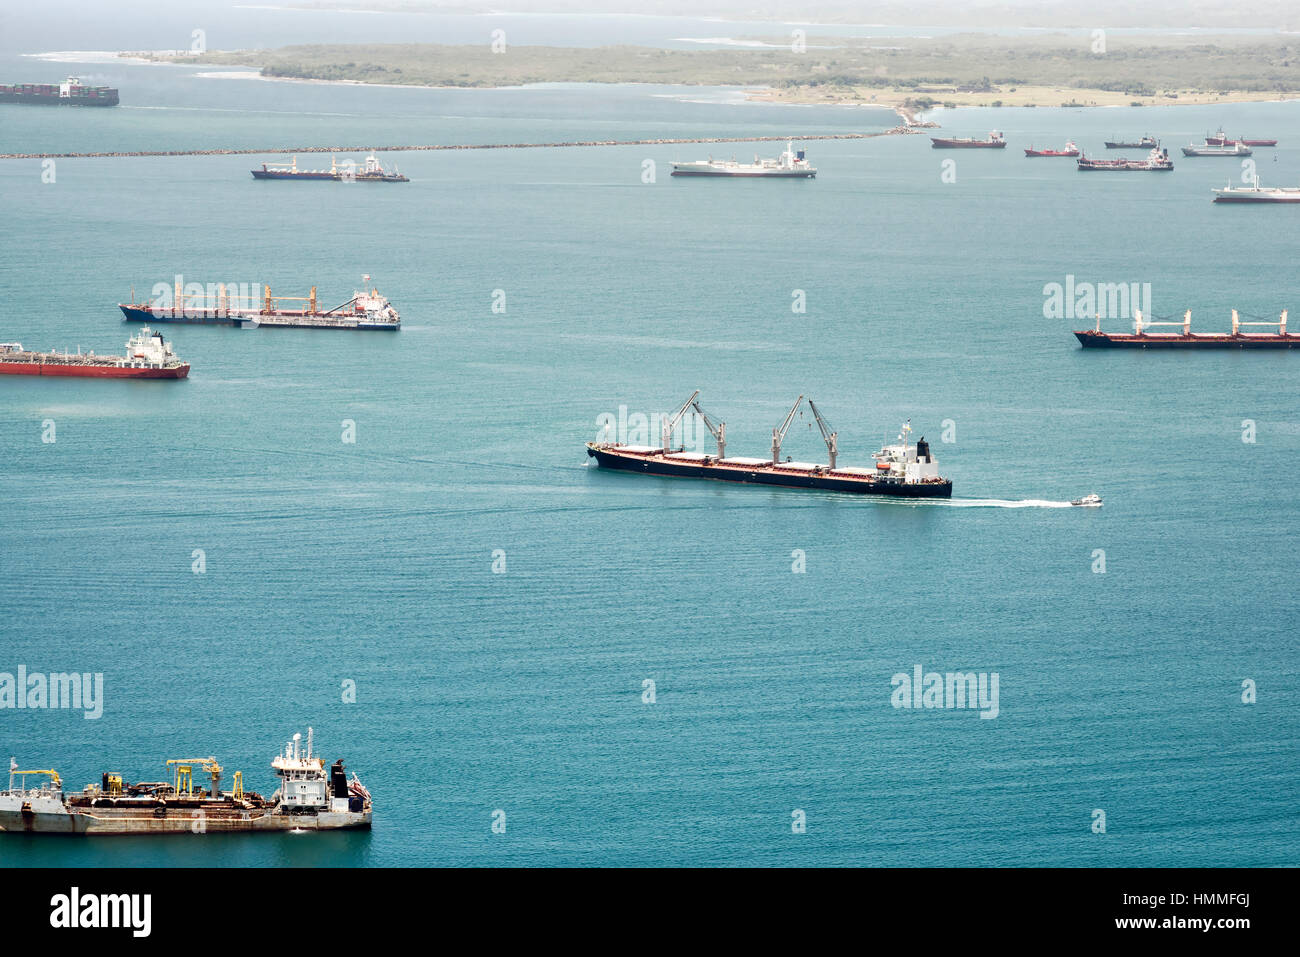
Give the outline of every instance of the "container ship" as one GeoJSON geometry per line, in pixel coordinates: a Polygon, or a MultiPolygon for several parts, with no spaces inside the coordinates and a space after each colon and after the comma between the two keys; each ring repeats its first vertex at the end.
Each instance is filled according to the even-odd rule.
{"type": "Polygon", "coordinates": [[[265,180],[325,180],[347,182],[409,182],[409,178],[397,171],[395,167],[392,171],[385,170],[372,152],[360,167],[349,161],[340,166],[331,155],[331,166],[329,170],[298,170],[295,155],[289,164],[263,163],[261,168],[250,171],[254,179],[265,180]]]}
{"type": "Polygon", "coordinates": [[[190,370],[190,365],[178,359],[169,342],[164,341],[162,334],[145,327],[140,334],[127,340],[125,356],[97,356],[93,354],[26,351],[20,343],[0,343],[0,374],[54,376],[172,379],[186,378],[190,370]]]}
{"type": "Polygon", "coordinates": [[[677,162],[672,163],[671,176],[787,178],[815,178],[817,171],[806,158],[806,149],[794,150],[792,141],[788,141],[786,150],[776,159],[761,159],[756,155],[752,164],[740,164],[734,159],[716,162],[712,157],[705,161],[677,162]]]}
{"type": "Polygon", "coordinates": [[[1158,145],[1158,141],[1152,136],[1148,134],[1135,141],[1125,141],[1121,140],[1105,141],[1104,146],[1108,149],[1155,149],[1158,145]]]}
{"type": "Polygon", "coordinates": [[[1031,147],[1024,150],[1026,157],[1072,157],[1076,158],[1080,156],[1080,151],[1076,144],[1068,141],[1062,149],[1052,149],[1038,150],[1031,147]]]}
{"type": "Polygon", "coordinates": [[[1190,328],[1191,310],[1186,311],[1181,322],[1146,321],[1140,310],[1135,311],[1134,332],[1130,334],[1102,333],[1099,318],[1094,329],[1073,332],[1084,348],[1300,348],[1300,335],[1287,333],[1287,311],[1283,310],[1278,321],[1241,321],[1237,310],[1232,310],[1232,327],[1230,333],[1192,333],[1190,328]],[[1181,327],[1178,333],[1152,333],[1147,330],[1158,327],[1181,327]],[[1276,328],[1276,332],[1245,332],[1244,328],[1276,328]]]}
{"type": "Polygon", "coordinates": [[[78,77],[69,77],[61,84],[0,84],[0,103],[12,103],[42,105],[109,107],[119,105],[119,92],[116,88],[83,86],[78,77]]]}
{"type": "Polygon", "coordinates": [[[947,138],[931,137],[933,149],[984,148],[1002,149],[1006,147],[1006,142],[1001,132],[995,130],[990,132],[988,138],[983,140],[970,138],[947,138]]]}
{"type": "Polygon", "coordinates": [[[1174,169],[1174,163],[1169,157],[1167,149],[1157,148],[1152,149],[1145,160],[1133,160],[1125,158],[1109,159],[1091,159],[1082,155],[1077,161],[1078,171],[1169,171],[1174,169]]]}
{"type": "Polygon", "coordinates": [[[372,797],[354,773],[349,781],[342,759],[326,769],[324,759],[313,755],[312,731],[309,727],[305,749],[298,733],[270,763],[280,783],[270,799],[243,788],[242,772],[234,772],[231,790],[221,790],[222,768],[214,757],[166,761],[172,781],[127,783],[120,773],[104,773],[100,782],[73,793],[64,792],[59,774],[53,770],[22,770],[11,757],[9,788],[0,792],[0,832],[115,835],[314,831],[370,828],[372,813],[372,797]],[[210,776],[208,789],[194,782],[194,771],[210,776]]]}
{"type": "MultiPolygon", "coordinates": [[[[218,286],[215,302],[208,300],[205,295],[183,296],[182,284],[177,282],[171,305],[154,302],[118,304],[126,320],[257,327],[307,328],[393,331],[400,330],[400,316],[390,302],[373,287],[370,292],[354,291],[352,298],[339,306],[322,311],[318,308],[317,289],[313,286],[308,297],[272,297],[269,285],[265,286],[261,308],[246,307],[222,285],[218,286]],[[292,309],[279,306],[284,302],[306,302],[305,308],[292,309]]],[[[362,282],[369,283],[371,276],[365,275],[362,282]]]]}
{"type": "Polygon", "coordinates": [[[1300,203],[1300,187],[1264,187],[1257,185],[1242,187],[1235,187],[1230,184],[1222,189],[1213,189],[1215,203],[1300,203]]]}
{"type": "Polygon", "coordinates": [[[800,396],[779,428],[774,428],[770,458],[727,457],[724,422],[714,419],[698,405],[698,389],[663,426],[661,446],[656,447],[598,442],[586,443],[587,454],[602,468],[669,477],[679,477],[906,498],[951,498],[952,481],[939,476],[937,463],[924,437],[910,443],[910,423],[903,426],[896,444],[886,445],[874,455],[875,467],[848,467],[837,464],[837,436],[810,398],[806,402],[817,423],[828,450],[828,464],[797,462],[781,458],[781,444],[805,397],[800,396]],[[692,408],[717,442],[717,455],[693,452],[673,446],[672,433],[678,421],[692,408]]]}

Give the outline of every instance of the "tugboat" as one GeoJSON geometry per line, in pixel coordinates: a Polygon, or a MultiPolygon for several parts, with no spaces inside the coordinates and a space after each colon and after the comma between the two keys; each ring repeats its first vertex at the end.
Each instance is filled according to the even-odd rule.
{"type": "Polygon", "coordinates": [[[742,483],[908,498],[951,498],[953,482],[939,475],[937,463],[924,437],[910,443],[911,423],[903,425],[896,444],[887,444],[874,455],[874,467],[851,467],[838,465],[837,435],[810,399],[806,400],[828,449],[828,464],[797,462],[781,458],[781,444],[805,397],[800,395],[780,427],[773,429],[770,459],[726,456],[725,423],[714,419],[698,405],[698,389],[663,426],[661,446],[656,447],[600,442],[586,442],[587,454],[602,468],[669,477],[699,478],[742,483]],[[679,420],[693,408],[717,442],[717,455],[686,451],[682,446],[673,447],[672,434],[679,420]]]}
{"type": "Polygon", "coordinates": [[[1076,144],[1068,140],[1063,149],[1054,149],[1038,150],[1030,148],[1024,150],[1026,157],[1080,157],[1080,151],[1076,144]]]}
{"type": "Polygon", "coordinates": [[[932,148],[937,149],[972,148],[983,148],[1002,149],[1007,145],[1003,135],[1000,131],[995,130],[990,132],[988,138],[983,140],[970,138],[946,138],[932,137],[932,148]]]}
{"type": "Polygon", "coordinates": [[[173,780],[127,783],[120,773],[104,773],[100,781],[74,793],[65,793],[59,773],[53,770],[22,770],[11,757],[9,789],[0,791],[0,832],[111,835],[310,831],[370,828],[372,815],[372,797],[354,773],[350,782],[341,759],[327,770],[323,759],[313,755],[312,728],[308,729],[305,749],[298,733],[270,763],[281,783],[269,799],[244,789],[242,772],[235,771],[231,790],[221,790],[222,767],[214,757],[174,759],[165,762],[173,780]],[[194,771],[208,774],[212,783],[208,789],[194,783],[194,771]],[[28,787],[29,776],[38,779],[34,786],[28,787]]]}
{"type": "Polygon", "coordinates": [[[1135,141],[1125,141],[1121,140],[1105,141],[1104,146],[1108,149],[1155,149],[1158,145],[1158,141],[1152,136],[1148,134],[1135,141]]]}
{"type": "Polygon", "coordinates": [[[93,353],[30,352],[24,349],[20,342],[0,343],[0,374],[51,376],[175,379],[185,378],[190,370],[190,365],[178,359],[169,342],[165,341],[162,334],[147,327],[126,342],[126,356],[97,356],[93,353]]]}
{"type": "Polygon", "coordinates": [[[807,160],[805,149],[794,150],[792,141],[788,141],[786,150],[777,159],[761,159],[756,155],[752,164],[741,164],[734,159],[716,162],[711,156],[708,160],[672,164],[671,176],[741,177],[792,178],[815,178],[817,171],[807,160]]]}

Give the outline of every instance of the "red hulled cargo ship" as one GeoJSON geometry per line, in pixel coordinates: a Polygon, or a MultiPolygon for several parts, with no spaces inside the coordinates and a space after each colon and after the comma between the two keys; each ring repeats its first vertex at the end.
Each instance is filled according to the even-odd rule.
{"type": "Polygon", "coordinates": [[[127,342],[125,356],[97,356],[93,353],[27,352],[20,343],[0,343],[0,374],[50,376],[174,379],[186,378],[191,366],[179,360],[161,334],[146,328],[127,342]]]}
{"type": "Polygon", "coordinates": [[[605,442],[587,442],[587,453],[601,468],[667,477],[681,477],[816,490],[908,498],[951,498],[953,482],[939,475],[937,463],[925,438],[910,443],[911,424],[904,425],[897,444],[886,445],[874,455],[875,467],[850,467],[837,464],[837,436],[809,398],[808,404],[828,449],[827,464],[781,460],[781,444],[805,397],[800,396],[780,427],[773,429],[771,458],[727,457],[724,422],[717,421],[698,406],[698,389],[663,426],[661,447],[654,447],[605,442]],[[673,446],[672,433],[678,422],[692,408],[717,442],[717,455],[696,452],[673,446]]]}
{"type": "Polygon", "coordinates": [[[1140,311],[1135,311],[1134,333],[1101,333],[1099,318],[1095,330],[1083,330],[1073,332],[1083,347],[1094,348],[1300,348],[1300,335],[1287,333],[1287,311],[1283,310],[1278,321],[1241,321],[1237,310],[1232,310],[1232,329],[1230,333],[1192,333],[1190,329],[1191,311],[1187,310],[1182,321],[1154,322],[1145,320],[1140,311]],[[1147,331],[1153,327],[1181,327],[1181,331],[1173,333],[1152,333],[1147,331]],[[1276,328],[1277,332],[1243,332],[1243,327],[1276,328]]]}
{"type": "Polygon", "coordinates": [[[1063,149],[1049,149],[1039,150],[1032,147],[1024,150],[1026,157],[1069,157],[1076,158],[1081,155],[1079,147],[1071,141],[1066,143],[1063,149]]]}

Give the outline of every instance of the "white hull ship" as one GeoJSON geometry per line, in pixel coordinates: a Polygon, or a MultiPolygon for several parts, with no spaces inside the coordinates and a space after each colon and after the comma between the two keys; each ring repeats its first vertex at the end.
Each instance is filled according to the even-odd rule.
{"type": "Polygon", "coordinates": [[[756,155],[752,164],[743,164],[734,160],[715,161],[711,156],[708,160],[672,164],[671,176],[722,177],[786,178],[815,178],[817,170],[807,161],[805,149],[794,150],[792,141],[788,141],[786,150],[777,159],[761,159],[756,155]]]}
{"type": "Polygon", "coordinates": [[[309,727],[305,749],[298,733],[271,764],[281,783],[270,799],[243,788],[242,772],[235,772],[232,790],[221,790],[221,767],[213,757],[167,760],[173,781],[127,783],[120,774],[104,773],[100,784],[87,785],[81,792],[65,793],[56,770],[21,770],[11,758],[9,788],[0,792],[0,832],[99,835],[312,831],[370,828],[372,812],[371,795],[354,774],[349,782],[341,759],[327,770],[323,759],[312,755],[312,732],[309,727]],[[194,785],[193,774],[196,769],[211,776],[211,788],[194,785]],[[30,775],[38,778],[36,786],[27,787],[30,775]]]}
{"type": "Polygon", "coordinates": [[[1300,187],[1264,187],[1257,185],[1238,187],[1229,185],[1222,189],[1214,189],[1215,197],[1213,201],[1217,203],[1300,203],[1300,187]]]}

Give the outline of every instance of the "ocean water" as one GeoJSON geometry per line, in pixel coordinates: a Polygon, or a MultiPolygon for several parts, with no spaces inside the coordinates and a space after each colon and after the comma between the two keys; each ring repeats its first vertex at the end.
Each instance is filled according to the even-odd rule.
{"type": "MultiPolygon", "coordinates": [[[[1154,132],[1175,148],[1217,127],[1283,141],[1255,156],[1264,183],[1300,184],[1300,103],[1124,110],[970,110],[938,114],[949,134],[1007,133],[1004,153],[933,152],[924,136],[808,143],[820,176],[811,182],[672,181],[668,163],[707,155],[706,146],[386,153],[413,181],[403,186],[253,182],[257,156],[59,160],[48,184],[39,161],[0,161],[0,341],[117,351],[129,333],[114,305],[183,274],[187,281],[269,283],[275,293],[344,302],[367,272],[404,316],[400,334],[166,327],[192,377],[171,384],[7,377],[0,385],[0,672],[103,672],[105,712],[0,710],[0,757],[59,770],[74,789],[106,770],[157,780],[167,758],[209,753],[269,794],[273,753],[310,724],[328,761],[342,756],[376,796],[370,834],[77,841],[5,836],[4,865],[1295,865],[1300,844],[1296,635],[1300,357],[1289,354],[1083,352],[1069,332],[1092,321],[1044,317],[1044,287],[1055,282],[1150,283],[1155,314],[1192,313],[1196,329],[1226,329],[1231,307],[1256,316],[1297,309],[1295,208],[1216,208],[1209,190],[1242,172],[1237,160],[1179,160],[1171,175],[1080,176],[1070,160],[1025,160],[1020,148],[1154,132]],[[761,456],[794,397],[809,393],[839,431],[841,463],[861,464],[908,419],[956,484],[951,503],[912,504],[601,473],[585,465],[601,414],[668,412],[699,387],[703,406],[727,421],[729,452],[761,456]],[[891,677],[922,669],[998,673],[1000,713],[893,708],[891,677]],[[1095,490],[1103,509],[1059,507],[1095,490]]],[[[6,108],[0,115],[0,151],[295,145],[316,142],[482,142],[867,131],[895,123],[885,111],[744,104],[731,91],[577,86],[495,91],[389,90],[201,78],[170,68],[118,65],[126,106],[102,113],[6,108]]],[[[808,418],[796,419],[784,450],[805,461],[825,454],[808,418]]]]}

